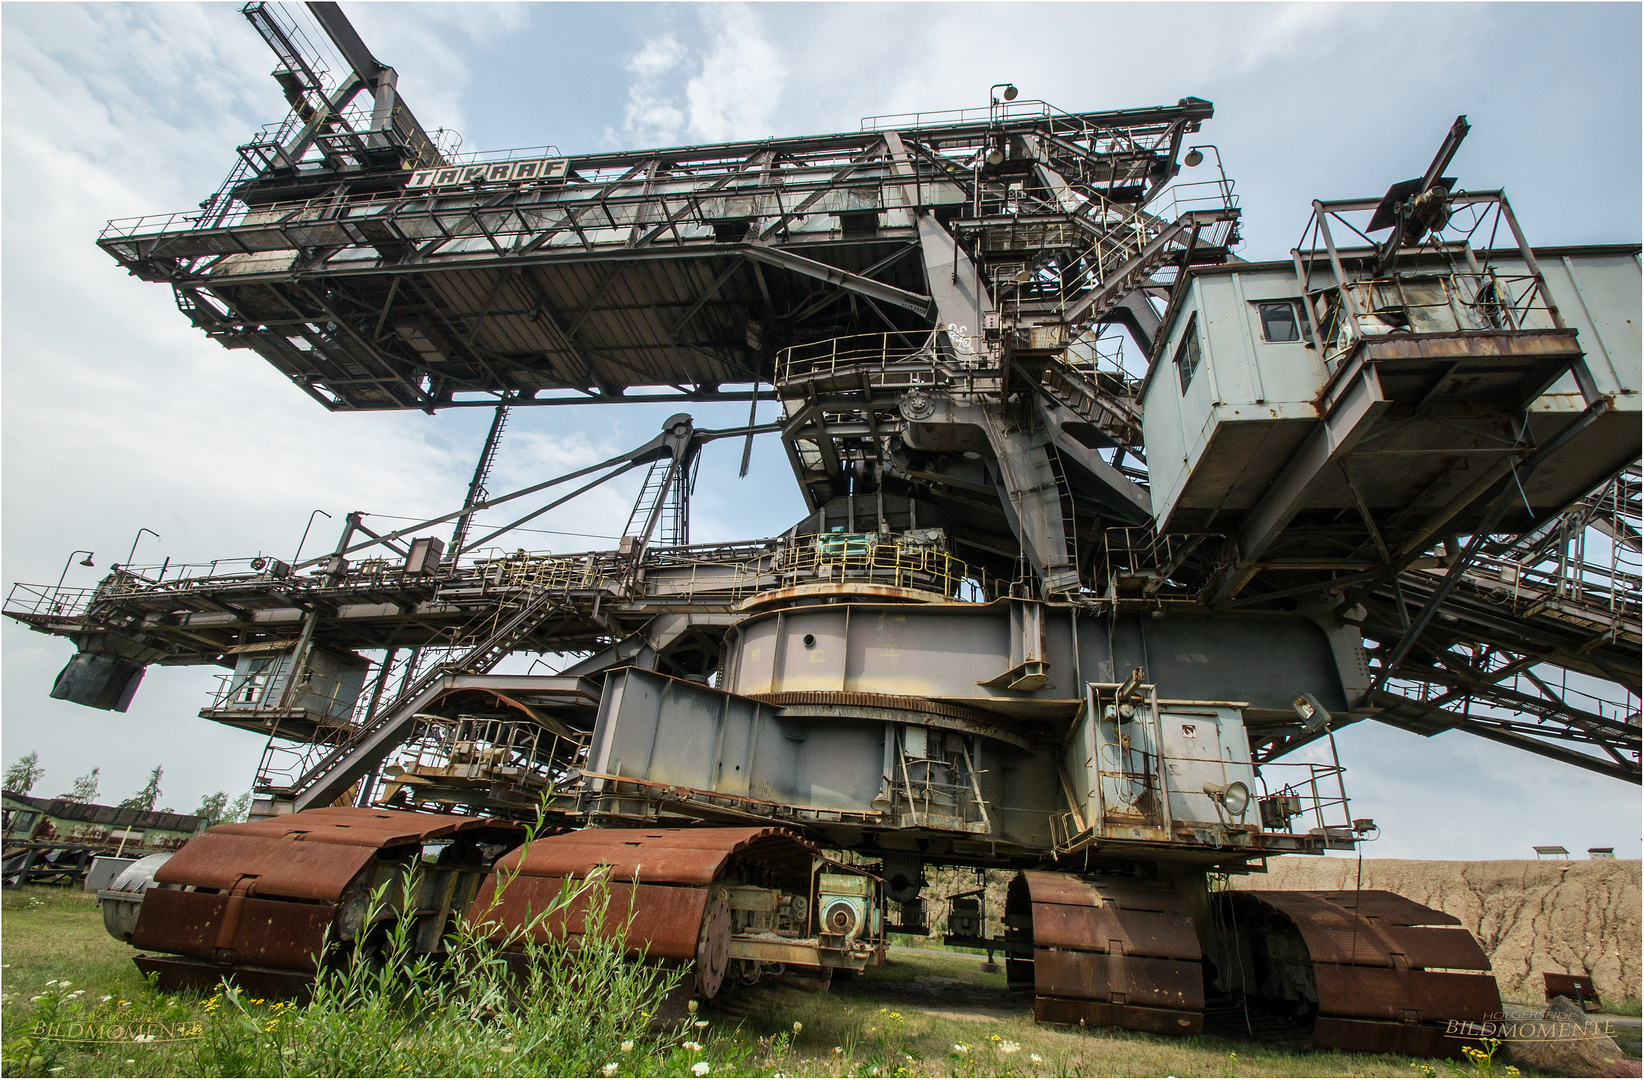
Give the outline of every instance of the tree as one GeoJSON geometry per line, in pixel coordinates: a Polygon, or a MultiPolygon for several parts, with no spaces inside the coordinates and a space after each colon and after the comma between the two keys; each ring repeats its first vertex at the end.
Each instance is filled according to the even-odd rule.
{"type": "Polygon", "coordinates": [[[100,788],[100,767],[94,767],[90,772],[76,779],[69,792],[60,797],[82,803],[94,803],[99,796],[100,788]]]}
{"type": "Polygon", "coordinates": [[[156,765],[150,774],[147,782],[140,790],[118,804],[121,808],[134,808],[147,812],[154,810],[160,797],[160,782],[163,772],[163,765],[156,765]]]}
{"type": "Polygon", "coordinates": [[[224,821],[227,815],[229,798],[225,791],[220,790],[203,797],[199,807],[194,811],[194,815],[204,819],[208,827],[216,825],[224,821]]]}
{"type": "Polygon", "coordinates": [[[225,822],[238,822],[247,820],[252,799],[252,795],[249,790],[237,798],[230,807],[225,822]]]}
{"type": "Polygon", "coordinates": [[[31,751],[9,766],[4,774],[3,785],[5,790],[25,795],[29,794],[33,786],[42,780],[45,770],[39,763],[37,752],[31,751]]]}

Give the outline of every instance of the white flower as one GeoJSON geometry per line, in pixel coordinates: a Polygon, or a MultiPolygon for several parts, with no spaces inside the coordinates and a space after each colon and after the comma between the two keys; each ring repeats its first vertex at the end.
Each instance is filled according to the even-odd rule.
{"type": "Polygon", "coordinates": [[[803,1026],[801,1022],[795,1021],[792,1026],[793,1033],[796,1035],[800,1034],[803,1029],[803,1026]]]}
{"type": "Polygon", "coordinates": [[[683,1048],[692,1053],[699,1052],[702,1048],[701,1044],[694,1041],[688,1041],[682,1044],[683,1048]]]}
{"type": "Polygon", "coordinates": [[[633,1040],[626,1040],[622,1042],[620,1049],[624,1053],[628,1053],[633,1051],[635,1044],[633,1040]]]}
{"type": "Polygon", "coordinates": [[[607,1062],[602,1068],[603,1075],[608,1076],[614,1076],[619,1067],[618,1062],[607,1062]]]}
{"type": "Polygon", "coordinates": [[[700,1061],[692,1065],[691,1070],[693,1074],[700,1077],[705,1076],[711,1071],[711,1067],[709,1063],[705,1061],[700,1061]]]}
{"type": "Polygon", "coordinates": [[[54,987],[58,985],[57,980],[48,980],[45,984],[46,987],[54,987]]]}
{"type": "Polygon", "coordinates": [[[125,1059],[126,1064],[135,1064],[135,1059],[125,1059]]]}
{"type": "Polygon", "coordinates": [[[29,999],[31,1003],[37,1002],[45,995],[35,995],[29,999]]]}
{"type": "Polygon", "coordinates": [[[1042,1063],[1042,1060],[1041,1056],[1035,1053],[1030,1053],[1030,1061],[1036,1064],[1042,1063]]]}
{"type": "Polygon", "coordinates": [[[68,980],[61,980],[58,984],[61,989],[65,989],[69,988],[73,984],[68,980]]]}
{"type": "Polygon", "coordinates": [[[705,1028],[710,1025],[708,1020],[699,1020],[695,1022],[694,1026],[699,1029],[705,1028]]]}
{"type": "Polygon", "coordinates": [[[833,1052],[835,1055],[842,1054],[843,1050],[842,1046],[837,1046],[833,1048],[833,1052]]]}
{"type": "Polygon", "coordinates": [[[962,1054],[968,1051],[969,1049],[968,1045],[964,1044],[953,1044],[953,1048],[954,1052],[962,1054]]]}
{"type": "Polygon", "coordinates": [[[100,998],[100,1003],[106,1003],[112,1000],[112,995],[105,995],[100,998]]]}
{"type": "Polygon", "coordinates": [[[1020,1044],[1009,1040],[1003,1040],[1000,1045],[1000,1048],[1003,1053],[1009,1054],[1017,1052],[1021,1049],[1020,1044]]]}
{"type": "Polygon", "coordinates": [[[145,1033],[134,1037],[132,1041],[136,1043],[145,1043],[154,1041],[155,1037],[154,1035],[145,1033]]]}

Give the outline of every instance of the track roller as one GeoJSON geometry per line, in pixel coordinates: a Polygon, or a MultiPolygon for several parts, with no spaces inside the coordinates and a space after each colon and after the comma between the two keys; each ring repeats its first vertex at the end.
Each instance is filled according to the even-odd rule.
{"type": "Polygon", "coordinates": [[[1452,1021],[1482,1021],[1502,1015],[1499,991],[1482,948],[1456,918],[1387,891],[1321,892],[1240,890],[1217,894],[1224,952],[1217,965],[1221,986],[1313,1022],[1313,1046],[1455,1058],[1470,1041],[1445,1034],[1452,1021]]]}
{"type": "Polygon", "coordinates": [[[1030,871],[1018,875],[1008,887],[1005,918],[1007,930],[1007,978],[1012,991],[1033,991],[1036,1021],[1110,1026],[1164,1034],[1194,1034],[1202,1031],[1204,1016],[1202,952],[1187,903],[1165,884],[1120,875],[1104,876],[1092,881],[1066,874],[1030,871]]]}
{"type": "Polygon", "coordinates": [[[607,872],[607,904],[599,932],[623,938],[630,954],[689,971],[684,986],[690,997],[713,999],[727,982],[750,982],[766,974],[811,972],[821,983],[836,966],[856,970],[883,959],[882,935],[877,925],[879,879],[826,859],[809,843],[781,829],[759,828],[589,829],[538,839],[500,859],[480,889],[469,919],[502,944],[520,939],[577,941],[589,931],[589,895],[542,919],[566,881],[582,881],[603,867],[607,872]]]}
{"type": "Polygon", "coordinates": [[[520,840],[520,826],[488,819],[357,808],[321,808],[264,820],[215,826],[188,842],[153,873],[153,886],[139,893],[109,891],[102,898],[105,905],[119,905],[118,918],[104,920],[114,934],[139,948],[163,955],[141,954],[134,959],[140,971],[157,973],[162,989],[209,988],[230,975],[242,989],[257,996],[296,997],[307,994],[324,948],[352,941],[377,929],[364,923],[373,890],[388,885],[385,920],[408,908],[417,915],[416,939],[419,952],[439,952],[451,923],[469,904],[492,859],[520,840]],[[414,891],[404,888],[411,868],[418,869],[414,891]],[[137,896],[141,903],[132,926],[129,912],[137,896]],[[426,849],[429,844],[441,848],[436,857],[426,849]]]}

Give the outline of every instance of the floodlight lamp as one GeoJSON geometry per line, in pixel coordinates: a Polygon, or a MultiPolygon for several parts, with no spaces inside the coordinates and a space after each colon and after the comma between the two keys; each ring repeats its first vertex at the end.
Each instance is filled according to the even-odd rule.
{"type": "Polygon", "coordinates": [[[1003,95],[1004,101],[1012,101],[1016,99],[1019,92],[1017,87],[1013,84],[1009,84],[1004,88],[1003,95]]]}
{"type": "Polygon", "coordinates": [[[1301,719],[1304,727],[1308,731],[1315,731],[1329,723],[1331,719],[1331,715],[1313,694],[1304,691],[1293,700],[1292,707],[1301,719]]]}
{"type": "Polygon", "coordinates": [[[1003,163],[1005,159],[1005,155],[999,147],[993,146],[988,149],[985,156],[986,163],[990,166],[997,166],[1003,163]]]}
{"type": "Polygon", "coordinates": [[[1185,156],[1183,160],[1185,165],[1189,167],[1195,167],[1203,162],[1204,156],[1201,151],[1195,148],[1189,151],[1185,156]]]}
{"type": "Polygon", "coordinates": [[[1235,781],[1225,785],[1206,783],[1203,787],[1205,794],[1223,811],[1233,820],[1241,820],[1248,806],[1250,797],[1248,787],[1241,782],[1235,781]]]}
{"type": "Polygon", "coordinates": [[[86,558],[80,561],[79,565],[87,567],[94,567],[95,565],[92,558],[92,554],[88,553],[86,558]]]}

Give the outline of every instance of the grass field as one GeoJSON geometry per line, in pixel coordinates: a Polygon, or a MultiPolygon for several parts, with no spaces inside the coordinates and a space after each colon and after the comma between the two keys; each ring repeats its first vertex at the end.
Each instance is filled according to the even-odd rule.
{"type": "MultiPolygon", "coordinates": [[[[765,983],[724,994],[700,1016],[708,1025],[694,1036],[705,1048],[697,1056],[715,1063],[714,1074],[858,1076],[1421,1076],[1432,1074],[1406,1057],[1278,1048],[1244,1040],[1211,1037],[1161,1038],[1135,1033],[1034,1025],[1028,1004],[1005,995],[1003,975],[983,975],[973,954],[893,948],[889,964],[815,994],[765,983]]],[[[37,1043],[25,1059],[16,1054],[38,1017],[37,997],[68,979],[80,1005],[106,1014],[200,1019],[203,1005],[193,996],[170,997],[147,988],[130,962],[133,950],[107,936],[91,896],[59,890],[29,889],[4,894],[0,1013],[9,1075],[197,1075],[202,1070],[194,1043],[182,1042],[37,1043]]],[[[653,1074],[690,1075],[691,1059],[663,1055],[645,1068],[653,1074]]],[[[1474,1074],[1454,1064],[1434,1063],[1438,1076],[1474,1074]]]]}

